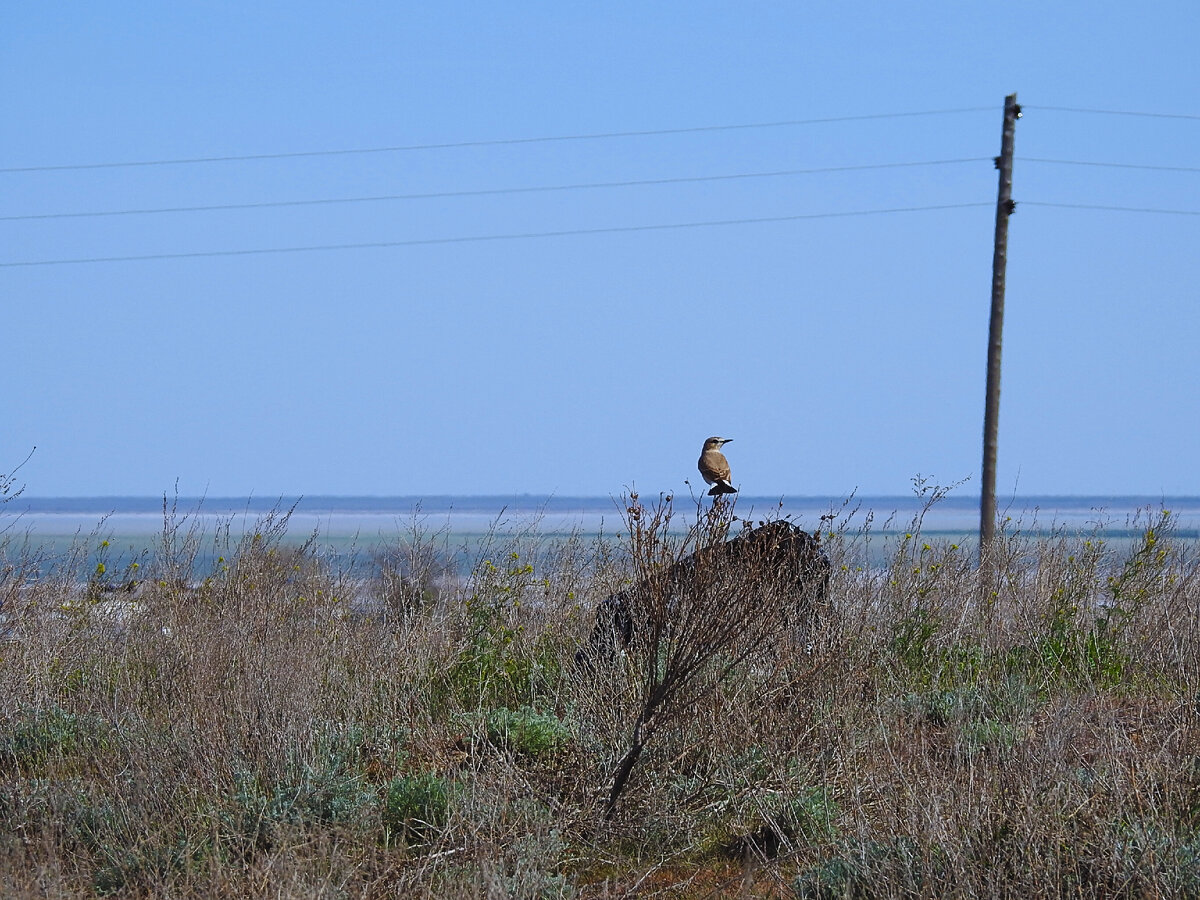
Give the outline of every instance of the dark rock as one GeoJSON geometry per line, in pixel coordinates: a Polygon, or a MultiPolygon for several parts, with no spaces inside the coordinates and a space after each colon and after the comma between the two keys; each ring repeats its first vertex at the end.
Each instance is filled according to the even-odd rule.
{"type": "Polygon", "coordinates": [[[826,606],[832,565],[816,537],[788,521],[776,520],[745,531],[723,543],[697,551],[628,588],[610,595],[598,605],[595,625],[586,645],[576,652],[575,663],[592,672],[596,663],[629,646],[636,637],[639,621],[646,621],[638,614],[644,598],[662,590],[677,599],[702,590],[725,594],[728,603],[777,603],[785,622],[798,626],[807,625],[826,606]]]}

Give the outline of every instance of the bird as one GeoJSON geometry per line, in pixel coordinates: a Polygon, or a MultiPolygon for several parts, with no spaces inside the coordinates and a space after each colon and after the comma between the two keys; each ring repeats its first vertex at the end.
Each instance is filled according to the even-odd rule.
{"type": "Polygon", "coordinates": [[[698,462],[698,468],[705,482],[713,486],[708,492],[709,497],[738,492],[730,483],[731,471],[728,461],[721,451],[721,446],[733,440],[715,436],[705,440],[698,462]]]}

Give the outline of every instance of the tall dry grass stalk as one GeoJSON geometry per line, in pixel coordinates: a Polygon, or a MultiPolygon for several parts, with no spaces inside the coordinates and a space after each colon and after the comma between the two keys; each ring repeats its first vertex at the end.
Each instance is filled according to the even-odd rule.
{"type": "Polygon", "coordinates": [[[796,616],[796,597],[752,564],[706,568],[705,552],[741,530],[732,506],[698,509],[692,530],[669,529],[670,504],[644,509],[632,502],[624,538],[547,540],[533,523],[494,531],[470,559],[456,559],[446,536],[416,527],[349,566],[324,553],[319,536],[290,537],[286,510],[266,517],[239,535],[229,526],[208,533],[168,506],[161,541],[148,557],[96,565],[101,533],[82,538],[78,552],[52,561],[7,533],[0,586],[0,896],[448,897],[789,896],[805,897],[1194,896],[1200,894],[1200,577],[1195,542],[1176,537],[1169,513],[1146,518],[1134,547],[1119,550],[1102,533],[1030,535],[1003,528],[981,568],[970,549],[923,535],[919,516],[899,538],[882,538],[848,506],[821,523],[820,541],[834,568],[826,611],[796,616]],[[589,672],[573,662],[592,634],[597,605],[623,591],[638,622],[629,644],[589,672]],[[666,574],[694,553],[699,561],[685,583],[666,574]]]}

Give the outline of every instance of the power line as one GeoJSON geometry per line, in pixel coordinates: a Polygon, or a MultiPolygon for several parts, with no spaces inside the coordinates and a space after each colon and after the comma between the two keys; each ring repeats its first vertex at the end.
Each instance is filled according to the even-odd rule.
{"type": "Polygon", "coordinates": [[[1141,164],[1053,159],[1047,158],[1025,157],[1016,157],[1022,163],[1028,162],[1067,165],[1129,169],[1157,171],[1200,172],[1200,167],[1141,164]]]}
{"type": "MultiPolygon", "coordinates": [[[[189,252],[5,262],[0,262],[0,268],[37,267],[94,263],[127,262],[277,254],[358,249],[376,249],[560,237],[691,229],[695,228],[778,223],[806,220],[841,218],[986,207],[993,206],[991,202],[962,203],[825,213],[658,224],[468,236],[391,241],[189,252]]],[[[1186,210],[1022,200],[1019,205],[1058,208],[1194,216],[1200,215],[1200,210],[1186,210]]]]}
{"type": "Polygon", "coordinates": [[[1018,205],[1090,210],[1160,214],[1190,216],[1200,215],[1200,210],[1189,210],[1137,207],[1091,204],[1065,203],[1042,201],[1021,200],[1018,205]]]}
{"type": "Polygon", "coordinates": [[[0,221],[20,221],[96,217],[240,210],[410,200],[457,198],[595,189],[713,182],[801,175],[985,162],[990,161],[990,156],[954,159],[811,168],[703,176],[582,183],[560,185],[379,195],[357,197],[308,199],[170,207],[0,216],[0,221]]]}
{"type": "Polygon", "coordinates": [[[783,216],[627,226],[439,238],[428,238],[393,241],[208,251],[8,262],[0,263],[0,268],[30,267],[79,264],[239,256],[359,249],[371,249],[575,236],[658,231],[754,224],[777,223],[816,219],[840,218],[994,206],[989,202],[963,203],[826,213],[800,214],[783,216]]]}
{"type": "Polygon", "coordinates": [[[1022,104],[1023,110],[1036,110],[1105,115],[1194,120],[1200,120],[1200,115],[1118,110],[1056,106],[1046,106],[1022,104]]]}
{"type": "Polygon", "coordinates": [[[0,173],[19,173],[196,164],[205,163],[247,161],[449,149],[656,136],[798,126],[991,111],[990,107],[964,108],[856,115],[750,123],[697,126],[681,128],[607,132],[403,145],[380,147],[282,152],[278,153],[214,156],[132,161],[55,165],[43,165],[0,168],[0,173]]]}

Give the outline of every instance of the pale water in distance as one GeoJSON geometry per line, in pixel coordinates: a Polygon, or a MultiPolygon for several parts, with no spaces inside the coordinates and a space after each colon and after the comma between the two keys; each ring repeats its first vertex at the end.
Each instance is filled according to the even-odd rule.
{"type": "MultiPolygon", "coordinates": [[[[415,528],[468,555],[484,535],[527,530],[548,538],[570,535],[619,537],[625,527],[626,500],[620,497],[547,497],[518,495],[508,496],[209,498],[168,498],[157,497],[41,498],[20,496],[0,509],[0,550],[9,558],[39,547],[49,564],[75,547],[90,552],[107,540],[110,557],[131,557],[154,548],[167,521],[181,526],[181,532],[195,525],[206,538],[195,563],[205,572],[215,558],[211,536],[227,528],[233,541],[262,527],[265,517],[287,515],[284,542],[298,544],[316,535],[316,543],[326,555],[359,554],[412,539],[415,528]]],[[[972,544],[978,532],[979,498],[952,494],[925,508],[927,498],[916,495],[881,497],[736,497],[735,514],[750,521],[786,517],[806,530],[868,530],[873,537],[885,538],[910,532],[919,518],[922,535],[972,544]]],[[[1000,499],[997,509],[1007,528],[1036,537],[1058,531],[1069,535],[1102,533],[1110,542],[1136,539],[1164,511],[1169,511],[1177,540],[1200,541],[1200,497],[1047,496],[1000,499]]],[[[674,498],[674,526],[680,531],[696,520],[697,502],[688,496],[674,498]]],[[[647,507],[659,502],[659,497],[642,495],[638,501],[647,507]]]]}

